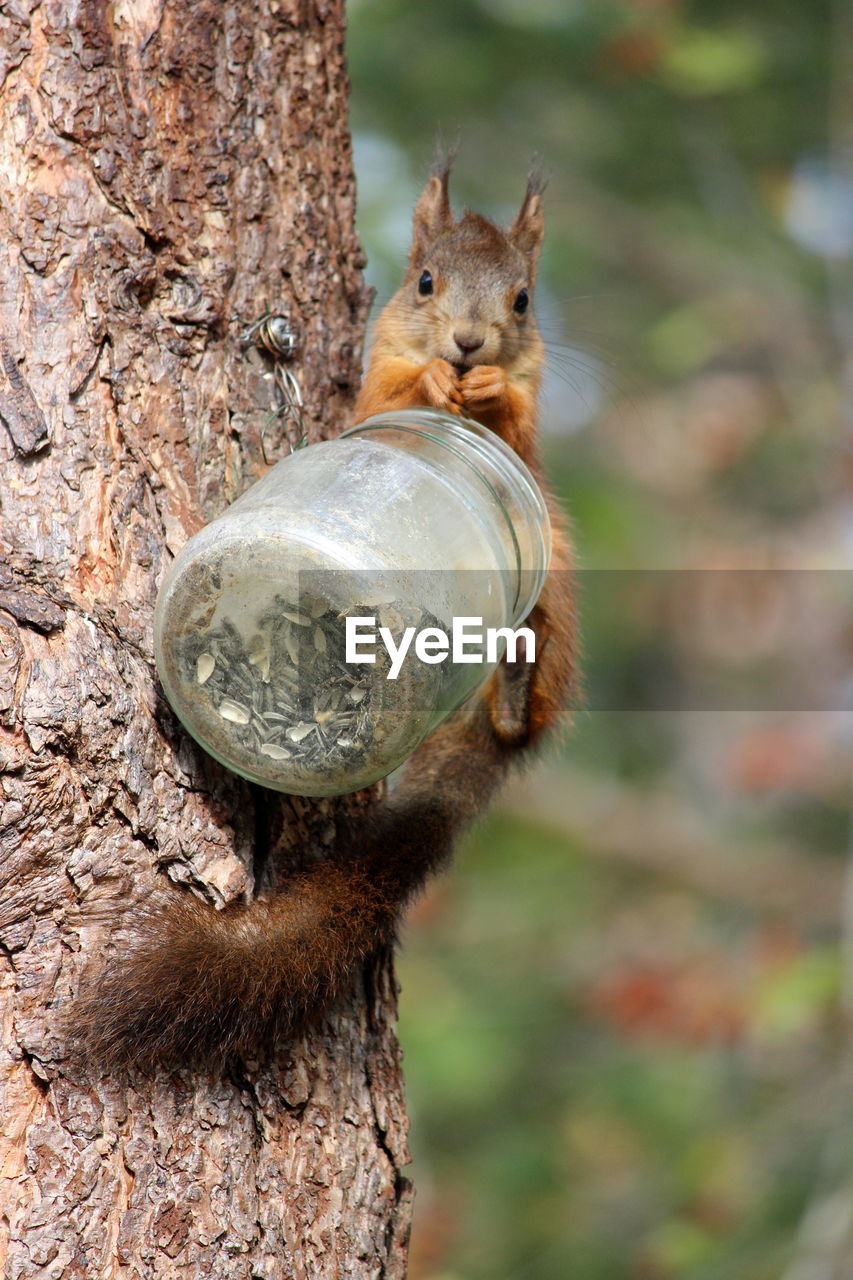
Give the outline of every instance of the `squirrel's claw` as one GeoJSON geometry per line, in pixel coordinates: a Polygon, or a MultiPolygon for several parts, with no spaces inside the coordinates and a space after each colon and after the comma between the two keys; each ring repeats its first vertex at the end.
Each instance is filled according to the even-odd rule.
{"type": "Polygon", "coordinates": [[[506,396],[508,385],[506,372],[501,366],[478,365],[467,371],[459,382],[463,406],[470,408],[490,404],[506,396]]]}
{"type": "Polygon", "coordinates": [[[457,413],[462,404],[462,399],[456,374],[452,366],[447,361],[437,358],[431,361],[425,366],[421,375],[421,387],[427,403],[440,410],[457,413]]]}

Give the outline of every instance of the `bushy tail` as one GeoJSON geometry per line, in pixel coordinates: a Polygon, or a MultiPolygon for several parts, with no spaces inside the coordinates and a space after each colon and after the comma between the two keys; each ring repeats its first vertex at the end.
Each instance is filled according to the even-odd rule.
{"type": "Polygon", "coordinates": [[[469,721],[455,720],[441,727],[412,757],[399,786],[379,814],[349,839],[339,839],[331,856],[287,880],[276,897],[218,911],[193,897],[176,893],[146,909],[129,924],[128,939],[88,983],[72,1011],[73,1033],[79,1051],[93,1064],[112,1069],[127,1063],[216,1062],[271,1046],[279,1035],[298,1030],[352,984],[364,961],[383,944],[393,940],[402,908],[435,869],[448,859],[458,833],[486,807],[518,752],[498,741],[490,729],[485,704],[478,702],[469,721]]]}

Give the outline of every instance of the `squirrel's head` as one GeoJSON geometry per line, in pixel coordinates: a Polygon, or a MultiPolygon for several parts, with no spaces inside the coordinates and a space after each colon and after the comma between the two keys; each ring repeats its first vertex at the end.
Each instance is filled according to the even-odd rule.
{"type": "Polygon", "coordinates": [[[487,219],[467,210],[457,222],[453,218],[448,196],[449,162],[445,162],[431,175],[414,209],[413,238],[407,273],[394,301],[394,325],[401,352],[417,359],[440,357],[462,370],[480,364],[498,364],[510,370],[533,360],[540,343],[532,306],[537,261],[543,234],[542,192],[544,184],[538,171],[531,173],[521,209],[506,232],[487,219]]]}

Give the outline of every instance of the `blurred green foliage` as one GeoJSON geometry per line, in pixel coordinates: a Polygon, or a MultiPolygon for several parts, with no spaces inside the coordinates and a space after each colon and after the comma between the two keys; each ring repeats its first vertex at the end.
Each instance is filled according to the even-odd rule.
{"type": "Polygon", "coordinates": [[[411,1280],[840,1280],[853,1273],[853,1178],[841,916],[849,792],[849,705],[849,603],[838,574],[850,538],[839,386],[852,319],[853,185],[831,141],[850,132],[842,18],[828,1],[542,0],[350,0],[348,44],[362,235],[379,304],[397,287],[408,245],[411,208],[429,167],[437,134],[461,141],[453,198],[505,222],[518,206],[531,154],[540,153],[551,176],[546,198],[547,238],[535,305],[549,350],[543,421],[549,474],[571,514],[579,546],[589,708],[531,782],[519,784],[412,915],[401,957],[401,1030],[410,1095],[417,1204],[411,1280]]]}

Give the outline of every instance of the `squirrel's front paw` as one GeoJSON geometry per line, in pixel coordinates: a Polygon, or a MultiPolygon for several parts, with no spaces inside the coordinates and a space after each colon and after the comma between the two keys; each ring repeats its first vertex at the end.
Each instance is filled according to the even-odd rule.
{"type": "Polygon", "coordinates": [[[493,404],[504,397],[507,391],[507,379],[505,370],[499,366],[478,365],[468,370],[460,380],[462,403],[465,407],[473,408],[493,404]]]}
{"type": "Polygon", "coordinates": [[[437,358],[429,362],[422,372],[420,382],[426,403],[438,409],[457,413],[462,403],[455,371],[447,361],[437,358]]]}

